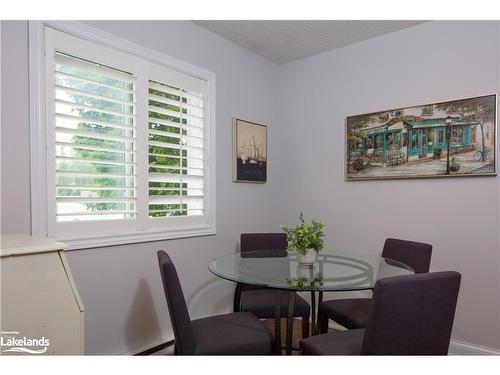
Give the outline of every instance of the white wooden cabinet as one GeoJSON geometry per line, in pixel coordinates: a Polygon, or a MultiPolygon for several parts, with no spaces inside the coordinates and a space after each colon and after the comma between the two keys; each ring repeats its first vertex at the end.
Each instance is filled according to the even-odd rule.
{"type": "MultiPolygon", "coordinates": [[[[1,312],[0,318],[1,340],[0,354],[4,355],[21,353],[40,352],[44,354],[67,355],[75,355],[84,354],[84,307],[81,300],[64,253],[65,245],[51,240],[35,238],[28,235],[1,235],[0,240],[0,270],[1,292],[0,296],[1,312]],[[29,340],[48,339],[48,345],[21,345],[30,344],[29,340]],[[12,339],[23,340],[13,346],[4,344],[12,343],[12,339]],[[12,347],[25,347],[25,349],[16,349],[12,352],[12,347]]],[[[31,341],[37,344],[43,343],[31,341]]]]}

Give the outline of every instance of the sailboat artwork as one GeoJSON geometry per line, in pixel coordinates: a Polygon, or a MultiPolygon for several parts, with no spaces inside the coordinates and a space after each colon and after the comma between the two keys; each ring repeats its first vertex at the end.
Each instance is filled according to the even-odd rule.
{"type": "MultiPolygon", "coordinates": [[[[250,145],[246,148],[246,155],[245,160],[248,159],[249,163],[257,164],[259,161],[259,157],[260,153],[259,149],[256,145],[255,138],[255,136],[252,136],[252,140],[250,145]]],[[[243,147],[243,152],[245,152],[245,150],[243,147]]]]}
{"type": "Polygon", "coordinates": [[[233,119],[233,182],[246,182],[265,183],[267,180],[267,126],[238,119],[233,119]]]}

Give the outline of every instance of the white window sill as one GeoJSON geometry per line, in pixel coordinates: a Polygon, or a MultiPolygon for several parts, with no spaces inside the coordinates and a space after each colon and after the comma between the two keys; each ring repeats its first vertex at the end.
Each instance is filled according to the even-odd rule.
{"type": "Polygon", "coordinates": [[[63,242],[66,246],[65,251],[86,249],[130,244],[165,240],[186,238],[202,236],[210,236],[216,234],[215,228],[208,226],[183,230],[169,231],[154,231],[140,232],[117,235],[105,235],[94,237],[58,237],[53,239],[59,242],[63,242]]]}

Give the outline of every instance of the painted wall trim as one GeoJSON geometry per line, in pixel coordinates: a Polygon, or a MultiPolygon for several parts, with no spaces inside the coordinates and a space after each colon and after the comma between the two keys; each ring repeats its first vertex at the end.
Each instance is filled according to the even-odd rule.
{"type": "Polygon", "coordinates": [[[449,355],[500,355],[500,350],[495,349],[472,344],[457,340],[451,340],[449,350],[449,355]]]}
{"type": "Polygon", "coordinates": [[[161,339],[160,339],[152,343],[132,350],[127,352],[122,353],[120,354],[126,356],[129,355],[136,355],[140,353],[156,347],[160,345],[174,341],[174,337],[173,336],[165,338],[161,339]]]}
{"type": "MultiPolygon", "coordinates": [[[[458,340],[453,340],[453,338],[450,342],[448,354],[449,355],[500,355],[500,350],[488,347],[481,346],[458,340]]],[[[329,328],[341,331],[345,331],[345,328],[333,321],[329,319],[329,328]]]]}
{"type": "Polygon", "coordinates": [[[212,236],[216,234],[215,229],[207,227],[207,228],[200,227],[195,229],[179,230],[170,233],[167,231],[151,231],[140,233],[125,234],[88,238],[79,238],[75,239],[67,238],[58,238],[58,240],[64,242],[67,246],[64,251],[80,250],[85,249],[105,247],[124,245],[138,243],[142,243],[166,240],[179,239],[183,239],[204,236],[212,236]]]}
{"type": "MultiPolygon", "coordinates": [[[[449,355],[500,355],[500,351],[492,348],[486,347],[481,346],[468,343],[457,340],[453,340],[450,342],[449,355]]],[[[122,355],[136,355],[147,350],[163,344],[174,340],[173,337],[162,340],[159,340],[156,342],[133,350],[128,352],[122,353],[122,355]]],[[[339,326],[335,326],[331,328],[339,329],[339,326]]]]}

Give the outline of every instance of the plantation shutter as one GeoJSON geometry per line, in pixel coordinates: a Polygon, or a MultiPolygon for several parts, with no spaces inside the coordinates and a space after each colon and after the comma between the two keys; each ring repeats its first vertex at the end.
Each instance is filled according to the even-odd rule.
{"type": "Polygon", "coordinates": [[[56,222],[116,219],[134,219],[136,214],[136,173],[136,117],[134,79],[132,74],[94,62],[81,59],[64,53],[56,52],[54,60],[55,64],[54,77],[54,122],[55,136],[56,222]]]}
{"type": "Polygon", "coordinates": [[[148,152],[149,218],[162,218],[174,216],[204,216],[204,200],[205,196],[204,177],[204,104],[202,90],[194,90],[181,87],[178,83],[149,80],[148,152]]]}

